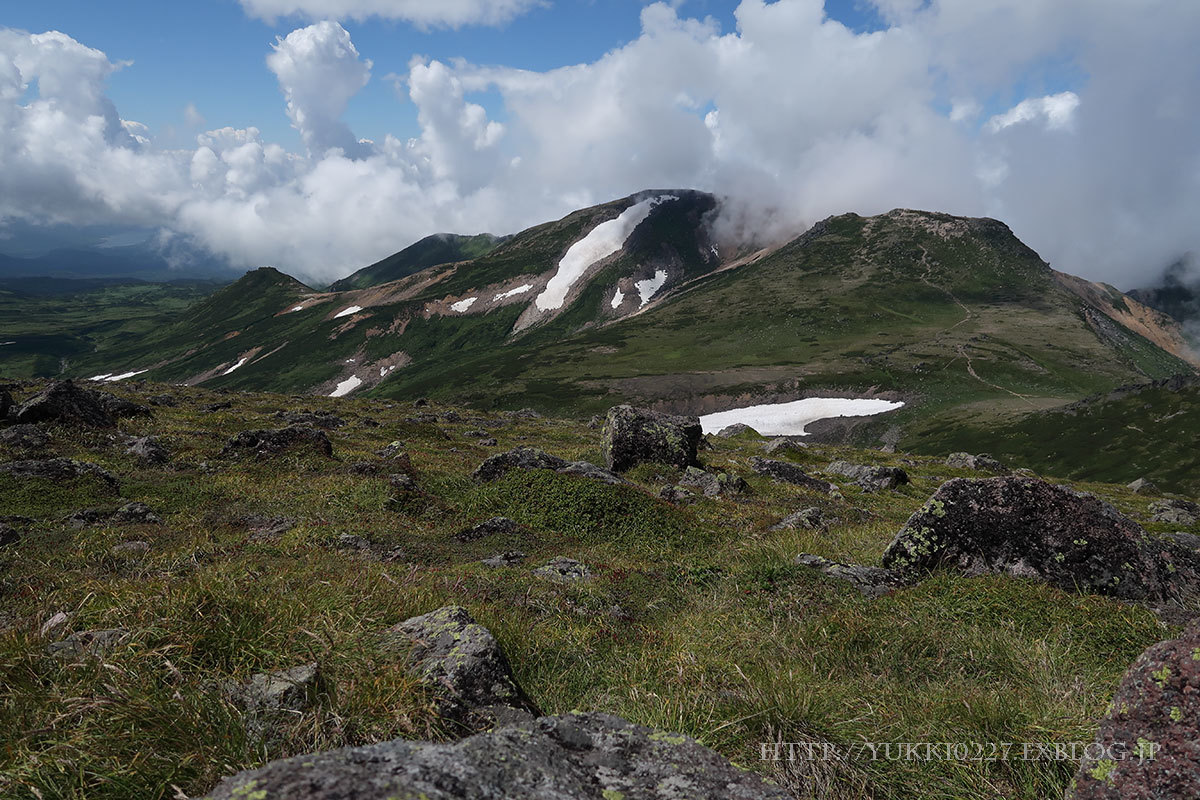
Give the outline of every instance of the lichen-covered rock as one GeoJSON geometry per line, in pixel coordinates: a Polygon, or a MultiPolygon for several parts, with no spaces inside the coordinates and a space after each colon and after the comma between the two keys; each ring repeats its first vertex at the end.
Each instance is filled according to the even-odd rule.
{"type": "Polygon", "coordinates": [[[19,424],[0,431],[0,443],[12,448],[25,451],[39,451],[46,447],[51,441],[50,435],[37,425],[29,424],[19,424]]]}
{"type": "Polygon", "coordinates": [[[823,527],[825,523],[822,510],[816,507],[809,507],[790,514],[769,529],[773,531],[792,529],[804,529],[815,530],[823,527]]]}
{"type": "Polygon", "coordinates": [[[698,417],[677,416],[621,405],[609,410],[605,422],[602,445],[606,467],[614,472],[623,472],[640,463],[648,462],[669,464],[681,468],[698,465],[697,450],[703,432],[698,417]]]}
{"type": "Polygon", "coordinates": [[[838,487],[826,481],[811,477],[800,466],[786,462],[753,457],[750,462],[753,470],[757,473],[771,478],[777,482],[787,483],[804,487],[827,494],[831,494],[838,491],[838,487]]]}
{"type": "Polygon", "coordinates": [[[786,792],[687,737],[649,729],[606,714],[590,713],[540,718],[447,745],[400,740],[283,760],[223,780],[209,800],[243,800],[248,797],[281,798],[288,800],[349,800],[353,798],[396,798],[430,800],[736,800],[790,800],[786,792]]]}
{"type": "Polygon", "coordinates": [[[1150,503],[1150,510],[1153,522],[1167,523],[1188,526],[1196,524],[1200,519],[1200,505],[1190,501],[1171,499],[1150,503]]]}
{"type": "Polygon", "coordinates": [[[781,456],[790,453],[798,453],[803,452],[808,446],[791,438],[781,437],[773,439],[763,446],[763,452],[769,455],[776,456],[781,456]]]}
{"type": "Polygon", "coordinates": [[[532,571],[535,576],[563,583],[570,583],[590,580],[593,576],[587,566],[570,558],[560,556],[555,558],[543,566],[532,571]]]}
{"type": "Polygon", "coordinates": [[[585,461],[569,462],[563,467],[556,470],[559,474],[573,475],[588,478],[612,485],[620,485],[628,483],[627,481],[611,471],[585,461]]]}
{"type": "Polygon", "coordinates": [[[996,459],[987,454],[981,454],[975,455],[963,452],[949,454],[945,462],[946,466],[958,469],[969,469],[997,473],[1005,473],[1009,470],[996,459]]]}
{"type": "Polygon", "coordinates": [[[826,470],[831,473],[848,477],[864,490],[870,492],[894,489],[898,486],[909,483],[909,477],[905,470],[897,467],[858,465],[839,460],[832,463],[826,470]]]}
{"type": "Polygon", "coordinates": [[[490,482],[498,479],[515,469],[541,469],[558,470],[567,466],[567,461],[534,448],[518,447],[518,448],[491,456],[481,463],[472,475],[477,481],[490,482]]]}
{"type": "Polygon", "coordinates": [[[810,554],[799,554],[795,560],[795,564],[815,569],[832,578],[848,582],[866,596],[879,597],[911,583],[911,579],[899,572],[884,568],[831,561],[822,557],[810,554]]]}
{"type": "Polygon", "coordinates": [[[742,423],[734,423],[719,430],[715,435],[721,438],[732,438],[744,434],[748,434],[756,436],[760,435],[757,431],[750,426],[742,423]]]}
{"type": "Polygon", "coordinates": [[[738,495],[747,491],[748,487],[744,480],[736,475],[724,472],[716,473],[711,473],[695,467],[688,467],[680,478],[678,486],[697,491],[706,497],[731,496],[738,495]]]}
{"type": "Polygon", "coordinates": [[[133,455],[145,464],[159,466],[167,463],[170,459],[170,454],[156,436],[145,436],[131,439],[125,453],[133,455]]]}
{"type": "Polygon", "coordinates": [[[519,551],[507,551],[481,560],[481,564],[493,568],[499,568],[520,565],[527,557],[526,553],[519,551]]]}
{"type": "Polygon", "coordinates": [[[294,426],[278,429],[250,430],[239,433],[228,442],[221,452],[221,457],[253,456],[257,458],[265,458],[288,452],[305,452],[327,457],[332,457],[332,446],[324,431],[307,426],[294,426]]]}
{"type": "Polygon", "coordinates": [[[318,664],[310,663],[283,670],[255,674],[233,692],[235,701],[246,711],[254,713],[277,711],[302,711],[310,706],[318,684],[319,674],[318,664]]]}
{"type": "Polygon", "coordinates": [[[113,514],[111,521],[120,524],[161,524],[163,520],[145,504],[138,502],[132,502],[122,506],[113,514]]]}
{"type": "Polygon", "coordinates": [[[522,529],[519,524],[505,517],[494,517],[461,531],[453,536],[456,540],[466,542],[480,539],[495,535],[508,535],[519,533],[522,529]]]}
{"type": "Polygon", "coordinates": [[[1155,494],[1159,493],[1159,489],[1153,482],[1146,478],[1142,477],[1135,480],[1127,484],[1127,488],[1137,494],[1155,494]]]}
{"type": "Polygon", "coordinates": [[[1194,622],[1180,638],[1158,643],[1145,651],[1122,677],[1107,717],[1102,721],[1095,741],[1082,761],[1070,796],[1071,800],[1124,800],[1128,798],[1159,800],[1200,797],[1200,622],[1194,622]]]}
{"type": "Polygon", "coordinates": [[[79,387],[73,381],[67,380],[54,383],[15,409],[13,416],[18,423],[35,423],[44,422],[105,428],[115,426],[115,420],[101,401],[100,393],[79,387]]]}
{"type": "Polygon", "coordinates": [[[1200,591],[1200,558],[1194,553],[1164,539],[1152,539],[1141,527],[1095,497],[1031,478],[1002,477],[979,480],[955,479],[943,484],[926,505],[911,517],[886,550],[882,566],[912,573],[948,566],[969,575],[997,573],[1040,580],[1068,591],[1082,591],[1138,601],[1179,601],[1200,591]]]}
{"type": "Polygon", "coordinates": [[[19,479],[37,479],[57,481],[65,481],[85,477],[93,477],[105,484],[114,492],[118,490],[119,483],[116,477],[98,465],[66,458],[55,458],[44,460],[31,460],[13,461],[0,464],[0,474],[7,474],[19,479]]]}
{"type": "Polygon", "coordinates": [[[508,661],[492,633],[477,623],[463,607],[449,606],[405,621],[391,629],[389,639],[393,645],[410,645],[409,664],[439,694],[439,714],[455,724],[464,735],[502,724],[525,720],[539,715],[540,711],[515,680],[508,661]]]}

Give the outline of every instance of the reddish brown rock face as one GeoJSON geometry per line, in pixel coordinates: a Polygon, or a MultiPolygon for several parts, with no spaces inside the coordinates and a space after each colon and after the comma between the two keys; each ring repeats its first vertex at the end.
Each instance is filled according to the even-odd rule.
{"type": "Polygon", "coordinates": [[[1096,740],[1095,757],[1085,758],[1076,777],[1071,800],[1180,800],[1200,797],[1200,622],[1194,622],[1180,638],[1156,644],[1144,652],[1123,677],[1115,696],[1109,716],[1103,720],[1096,740]]]}

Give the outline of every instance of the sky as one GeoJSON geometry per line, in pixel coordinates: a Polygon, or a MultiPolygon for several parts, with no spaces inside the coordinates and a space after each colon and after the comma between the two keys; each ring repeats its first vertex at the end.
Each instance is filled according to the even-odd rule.
{"type": "Polygon", "coordinates": [[[1200,3],[1160,0],[601,0],[41,0],[0,9],[0,253],[19,231],[138,230],[171,253],[205,252],[237,269],[273,265],[314,283],[330,282],[436,231],[508,233],[647,188],[699,188],[723,198],[722,236],[757,242],[788,238],[830,214],[916,208],[1001,219],[1056,268],[1127,288],[1153,283],[1165,267],[1200,245],[1200,3]]]}

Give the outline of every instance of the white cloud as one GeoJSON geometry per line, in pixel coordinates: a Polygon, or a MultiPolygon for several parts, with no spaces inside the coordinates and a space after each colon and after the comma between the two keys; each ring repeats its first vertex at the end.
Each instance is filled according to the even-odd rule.
{"type": "Polygon", "coordinates": [[[1200,108],[1194,101],[1200,4],[1153,0],[1138,5],[1090,0],[941,0],[937,3],[878,0],[894,27],[860,35],[825,17],[820,0],[743,0],[732,32],[658,2],[643,9],[641,36],[592,62],[540,72],[415,58],[397,84],[416,107],[420,136],[361,143],[340,116],[370,77],[371,64],[338,23],[320,22],[280,38],[268,56],[307,152],[290,152],[251,127],[207,131],[187,151],[157,148],[149,131],[123,123],[104,91],[104,80],[121,65],[62,34],[0,30],[0,220],[133,223],[160,227],[244,266],[273,263],[313,281],[332,280],[437,231],[509,233],[578,208],[649,188],[696,187],[725,197],[724,231],[769,236],[793,234],[826,215],[850,211],[868,214],[903,206],[999,217],[1059,268],[1129,286],[1147,281],[1136,271],[1161,266],[1200,244],[1200,108]],[[1065,92],[1031,97],[998,114],[993,99],[1062,74],[1078,76],[1065,92]],[[499,95],[506,115],[501,123],[473,99],[482,90],[499,95]]]}
{"type": "Polygon", "coordinates": [[[547,0],[239,0],[248,14],[270,21],[282,16],[298,15],[313,19],[349,19],[362,20],[372,17],[410,22],[421,27],[460,27],[466,25],[502,25],[538,6],[548,5],[547,0]]]}

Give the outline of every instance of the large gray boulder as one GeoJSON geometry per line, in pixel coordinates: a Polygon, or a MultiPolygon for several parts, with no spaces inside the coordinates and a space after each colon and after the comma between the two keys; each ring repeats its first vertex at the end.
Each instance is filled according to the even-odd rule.
{"type": "Polygon", "coordinates": [[[832,561],[813,554],[800,554],[795,559],[795,564],[816,570],[831,578],[848,582],[866,596],[877,597],[882,596],[907,585],[911,582],[907,575],[893,570],[877,567],[832,561]]]}
{"type": "Polygon", "coordinates": [[[6,474],[21,480],[48,480],[58,482],[67,481],[85,477],[92,477],[102,482],[115,493],[119,488],[118,479],[111,473],[96,464],[65,458],[54,458],[43,460],[23,460],[0,463],[0,474],[6,474]]]}
{"type": "Polygon", "coordinates": [[[870,492],[893,489],[900,485],[909,483],[909,477],[905,470],[895,467],[859,465],[840,460],[833,462],[825,471],[850,478],[865,491],[870,492]]]}
{"type": "Polygon", "coordinates": [[[464,735],[488,729],[496,725],[528,720],[541,713],[519,685],[513,675],[508,661],[492,633],[477,623],[463,607],[449,606],[405,621],[391,629],[388,638],[391,646],[409,647],[409,664],[439,696],[438,709],[442,717],[450,721],[464,735]]]}
{"type": "Polygon", "coordinates": [[[294,425],[279,429],[250,430],[239,433],[228,442],[221,452],[220,457],[252,456],[261,459],[289,452],[302,453],[310,453],[326,457],[332,457],[332,446],[324,431],[309,426],[294,425]]]}
{"type": "Polygon", "coordinates": [[[999,461],[987,454],[980,454],[976,455],[964,452],[957,452],[949,455],[945,462],[946,466],[958,469],[969,469],[997,473],[1006,473],[1010,471],[999,461]]]}
{"type": "Polygon", "coordinates": [[[16,422],[31,424],[46,422],[104,428],[115,426],[115,420],[102,402],[100,393],[80,387],[69,380],[54,383],[25,402],[12,412],[16,422]]]}
{"type": "Polygon", "coordinates": [[[1158,522],[1188,526],[1196,524],[1200,519],[1200,505],[1191,501],[1172,499],[1151,503],[1149,508],[1152,515],[1152,522],[1158,522]]]}
{"type": "Polygon", "coordinates": [[[1194,622],[1179,638],[1159,643],[1146,650],[1125,673],[1094,743],[1085,752],[1070,795],[1072,800],[1098,800],[1200,798],[1200,623],[1194,622]]]}
{"type": "Polygon", "coordinates": [[[661,463],[683,468],[699,465],[697,451],[702,435],[701,425],[698,417],[676,416],[623,405],[609,409],[605,422],[602,446],[607,469],[620,473],[644,462],[661,463]]]}
{"type": "Polygon", "coordinates": [[[789,800],[789,794],[683,735],[655,731],[606,714],[583,713],[533,720],[446,745],[401,740],[284,760],[223,780],[209,800],[243,800],[248,797],[294,800],[337,800],[398,798],[410,800],[668,800],[789,800]]]}
{"type": "Polygon", "coordinates": [[[838,491],[838,487],[828,482],[810,476],[799,466],[788,462],[752,457],[750,463],[754,472],[769,477],[776,482],[787,483],[804,487],[827,494],[831,494],[838,491]]]}
{"type": "Polygon", "coordinates": [[[496,480],[515,470],[525,470],[546,469],[562,474],[588,478],[614,485],[628,483],[623,479],[610,471],[586,462],[570,462],[537,449],[528,447],[520,447],[491,456],[481,463],[472,474],[473,478],[484,483],[496,480]]]}
{"type": "Polygon", "coordinates": [[[1081,591],[1143,602],[1181,601],[1200,592],[1200,556],[1171,541],[1150,538],[1140,526],[1097,498],[1032,478],[1001,477],[979,480],[955,479],[943,484],[926,505],[910,518],[883,554],[882,566],[914,574],[946,566],[970,575],[997,573],[1040,580],[1068,591],[1081,591]]]}

